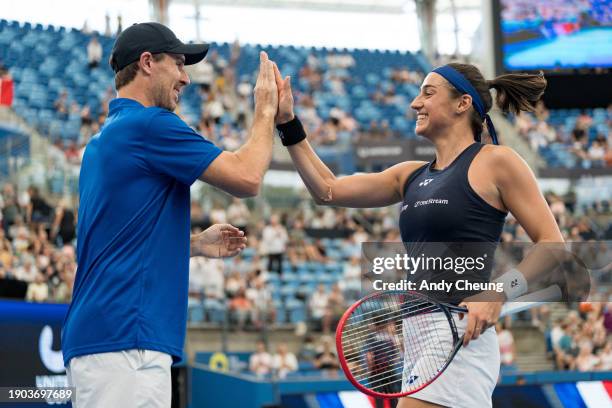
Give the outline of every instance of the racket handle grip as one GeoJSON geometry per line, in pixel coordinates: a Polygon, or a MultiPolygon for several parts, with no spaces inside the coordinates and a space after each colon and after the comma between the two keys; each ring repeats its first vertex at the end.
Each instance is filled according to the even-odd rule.
{"type": "Polygon", "coordinates": [[[530,309],[548,302],[560,301],[562,298],[562,293],[560,287],[557,285],[552,285],[548,287],[519,297],[505,304],[502,308],[500,315],[501,317],[530,309]]]}

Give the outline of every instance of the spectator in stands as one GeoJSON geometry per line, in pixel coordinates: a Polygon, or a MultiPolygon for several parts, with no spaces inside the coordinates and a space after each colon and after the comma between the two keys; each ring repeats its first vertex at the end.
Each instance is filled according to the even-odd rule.
{"type": "Polygon", "coordinates": [[[249,370],[257,376],[260,377],[264,377],[272,373],[273,363],[271,355],[267,352],[267,348],[265,343],[261,340],[256,343],[256,352],[251,355],[249,359],[249,370]]]}
{"type": "Polygon", "coordinates": [[[346,310],[346,304],[343,293],[338,282],[332,286],[332,290],[329,294],[323,324],[323,332],[328,332],[335,328],[338,322],[343,314],[346,310]]]}
{"type": "Polygon", "coordinates": [[[11,226],[10,235],[13,239],[12,245],[15,255],[20,255],[26,251],[30,244],[29,242],[30,232],[24,224],[23,226],[23,221],[21,221],[21,217],[16,219],[15,225],[11,226]],[[21,225],[18,224],[21,222],[21,225]]]}
{"type": "Polygon", "coordinates": [[[307,241],[303,243],[304,247],[304,253],[308,261],[318,263],[324,263],[328,262],[328,258],[326,256],[327,251],[325,247],[320,239],[317,239],[312,242],[307,241]]]}
{"type": "Polygon", "coordinates": [[[550,345],[551,349],[549,351],[557,350],[559,347],[560,341],[564,334],[563,319],[558,318],[554,323],[550,331],[550,345]]]}
{"type": "Polygon", "coordinates": [[[102,58],[103,50],[96,33],[94,33],[89,42],[87,46],[87,50],[88,66],[91,69],[98,67],[102,58]]]}
{"type": "Polygon", "coordinates": [[[333,376],[337,376],[337,371],[340,367],[337,355],[336,356],[335,349],[332,339],[327,336],[321,337],[321,343],[319,347],[319,351],[314,360],[314,365],[317,369],[322,370],[325,374],[333,376]]]}
{"type": "Polygon", "coordinates": [[[192,84],[198,85],[203,92],[209,92],[212,84],[214,80],[214,67],[208,60],[204,60],[200,62],[192,65],[186,68],[191,80],[192,84]]]}
{"type": "Polygon", "coordinates": [[[194,256],[190,258],[190,277],[189,275],[190,286],[197,290],[199,288],[204,294],[206,298],[222,299],[224,294],[224,282],[225,278],[224,273],[224,262],[220,259],[215,259],[203,256],[194,256]]]}
{"type": "Polygon", "coordinates": [[[593,350],[591,344],[585,343],[580,346],[578,355],[573,361],[573,365],[570,366],[570,368],[585,372],[589,371],[593,371],[600,363],[599,359],[592,352],[593,350]]]}
{"type": "Polygon", "coordinates": [[[600,134],[592,143],[588,150],[588,157],[593,167],[606,167],[605,158],[608,153],[607,151],[609,147],[605,136],[600,134]]]}
{"type": "Polygon", "coordinates": [[[233,198],[232,202],[229,206],[227,210],[227,218],[232,221],[233,225],[245,232],[245,235],[248,235],[247,225],[251,215],[248,207],[244,201],[236,198],[233,198]]]}
{"type": "Polygon", "coordinates": [[[246,296],[246,291],[243,287],[236,292],[234,297],[230,300],[229,304],[230,318],[236,325],[237,330],[242,331],[247,323],[249,317],[252,311],[253,306],[250,300],[246,296]]]}
{"type": "Polygon", "coordinates": [[[61,199],[55,210],[55,215],[51,230],[50,238],[59,246],[70,243],[76,238],[76,219],[74,211],[68,206],[67,199],[61,199]]]}
{"type": "Polygon", "coordinates": [[[49,297],[49,286],[46,280],[44,275],[41,273],[37,273],[33,281],[29,283],[26,295],[26,300],[34,302],[45,302],[49,297]]]}
{"type": "Polygon", "coordinates": [[[5,183],[3,186],[1,198],[2,204],[2,219],[4,232],[8,234],[9,228],[15,221],[15,219],[20,215],[20,210],[14,185],[10,183],[5,183]]]}
{"type": "Polygon", "coordinates": [[[246,287],[246,283],[242,277],[239,271],[233,271],[228,277],[225,282],[225,294],[228,299],[232,299],[236,295],[240,289],[244,289],[246,287]]]}
{"type": "Polygon", "coordinates": [[[105,15],[105,29],[104,34],[106,37],[110,37],[111,35],[110,16],[107,11],[107,13],[105,15]]]}
{"type": "Polygon", "coordinates": [[[246,290],[246,296],[249,300],[252,306],[251,313],[251,321],[257,330],[262,329],[266,323],[274,322],[276,311],[273,304],[271,293],[265,286],[263,279],[259,278],[256,278],[252,287],[246,290]]]}
{"type": "Polygon", "coordinates": [[[13,253],[10,241],[3,237],[0,241],[0,264],[5,268],[9,270],[12,268],[13,260],[13,253]]]}
{"type": "Polygon", "coordinates": [[[315,343],[313,335],[307,334],[304,339],[299,352],[299,359],[302,361],[313,362],[316,357],[318,353],[317,351],[317,347],[315,343]]]}
{"type": "Polygon", "coordinates": [[[601,370],[606,371],[612,370],[612,339],[608,339],[606,343],[604,348],[600,350],[597,356],[599,363],[597,369],[601,370]]]}
{"type": "Polygon", "coordinates": [[[56,287],[54,295],[55,301],[60,302],[65,302],[69,301],[72,297],[73,288],[74,284],[74,280],[76,268],[72,268],[64,267],[59,271],[59,275],[61,280],[60,284],[56,287]]]}
{"type": "Polygon", "coordinates": [[[68,100],[68,93],[64,88],[61,92],[56,100],[55,100],[53,105],[58,115],[62,119],[67,119],[69,111],[68,100]]]}
{"type": "Polygon", "coordinates": [[[14,83],[11,75],[9,71],[5,67],[0,64],[0,107],[5,106],[12,106],[14,90],[14,83]]]}
{"type": "Polygon", "coordinates": [[[326,328],[329,332],[329,321],[323,320],[328,312],[328,304],[329,296],[327,292],[326,288],[324,284],[319,284],[317,289],[312,295],[309,302],[311,320],[317,330],[322,330],[326,328]]]}
{"type": "Polygon", "coordinates": [[[563,334],[559,340],[558,346],[555,350],[555,361],[557,369],[568,369],[573,366],[574,359],[576,350],[574,341],[573,339],[575,330],[572,324],[566,321],[562,326],[563,334]]]}
{"type": "Polygon", "coordinates": [[[603,324],[605,328],[608,335],[612,334],[612,302],[607,302],[603,310],[603,324]]]}
{"type": "Polygon", "coordinates": [[[277,346],[277,353],[273,356],[272,361],[272,365],[275,371],[278,378],[282,379],[286,378],[289,373],[297,372],[298,368],[298,362],[295,354],[289,351],[286,343],[279,343],[277,346]]]}
{"type": "Polygon", "coordinates": [[[270,217],[270,223],[263,228],[262,235],[263,252],[268,258],[268,271],[280,274],[282,273],[282,261],[287,248],[288,236],[286,228],[280,223],[278,215],[275,214],[270,217]]]}
{"type": "Polygon", "coordinates": [[[556,141],[556,133],[554,129],[547,124],[548,122],[540,121],[535,128],[530,131],[528,135],[529,137],[531,146],[534,151],[538,151],[539,147],[548,146],[552,142],[556,141]]]}
{"type": "Polygon", "coordinates": [[[505,321],[497,323],[496,328],[497,332],[500,351],[500,360],[502,366],[510,367],[514,366],[516,352],[515,347],[514,338],[511,331],[507,327],[508,324],[506,319],[505,321]]]}
{"type": "Polygon", "coordinates": [[[123,31],[122,26],[122,16],[123,15],[119,14],[117,16],[117,27],[116,36],[120,36],[118,35],[123,31]]]}
{"type": "Polygon", "coordinates": [[[40,274],[34,263],[32,256],[28,254],[22,257],[23,264],[15,269],[15,272],[14,272],[16,279],[31,283],[34,282],[38,275],[40,274]]]}
{"type": "Polygon", "coordinates": [[[352,256],[349,261],[343,263],[343,276],[340,281],[341,288],[348,299],[354,300],[358,299],[361,291],[361,271],[360,258],[356,256],[352,256]]]}
{"type": "Polygon", "coordinates": [[[576,155],[581,161],[588,160],[588,140],[587,135],[585,130],[577,126],[572,132],[572,137],[573,143],[570,151],[576,155]]]}

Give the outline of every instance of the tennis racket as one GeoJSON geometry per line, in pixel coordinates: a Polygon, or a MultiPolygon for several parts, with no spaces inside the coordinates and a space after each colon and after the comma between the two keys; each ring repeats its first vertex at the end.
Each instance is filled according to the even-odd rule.
{"type": "MultiPolygon", "coordinates": [[[[462,345],[463,335],[459,335],[453,316],[459,313],[468,313],[466,308],[438,302],[424,295],[407,291],[386,291],[371,294],[353,304],[344,314],[336,329],[336,342],[339,360],[346,376],[357,389],[368,395],[379,398],[398,398],[410,395],[426,387],[438,378],[450,364],[462,345]]],[[[562,291],[556,284],[547,288],[524,296],[504,305],[501,316],[523,311],[548,301],[560,300],[562,291]]]]}

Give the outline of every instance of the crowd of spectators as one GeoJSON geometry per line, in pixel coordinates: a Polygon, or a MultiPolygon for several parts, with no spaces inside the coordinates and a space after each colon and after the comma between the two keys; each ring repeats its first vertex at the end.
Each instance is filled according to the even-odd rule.
{"type": "MultiPolygon", "coordinates": [[[[612,213],[610,206],[610,202],[605,200],[592,202],[590,205],[582,205],[581,208],[577,208],[576,197],[574,193],[569,193],[563,196],[550,192],[544,195],[558,224],[565,240],[573,242],[585,242],[595,240],[608,240],[612,238],[612,224],[609,219],[612,213]]],[[[519,225],[514,217],[510,214],[506,221],[502,234],[502,242],[532,242],[524,229],[519,225]]]]}
{"type": "Polygon", "coordinates": [[[333,338],[327,335],[320,336],[317,340],[311,335],[306,335],[301,344],[297,355],[290,351],[287,343],[282,342],[277,344],[275,353],[271,355],[265,342],[261,340],[257,342],[255,351],[250,355],[248,368],[250,372],[259,377],[265,378],[272,376],[283,379],[292,374],[297,373],[300,368],[304,371],[316,371],[330,377],[338,377],[340,366],[333,338]]]}
{"type": "MultiPolygon", "coordinates": [[[[247,259],[240,256],[229,260],[212,259],[199,256],[195,247],[190,262],[190,297],[192,301],[215,299],[228,305],[230,328],[237,330],[258,330],[275,325],[277,309],[274,302],[274,286],[268,285],[271,274],[283,276],[283,269],[277,266],[289,263],[293,268],[311,261],[330,265],[341,262],[343,276],[337,283],[319,284],[314,291],[296,295],[307,307],[306,332],[332,333],[345,308],[361,295],[360,242],[372,240],[397,242],[396,213],[393,208],[375,210],[319,209],[306,204],[282,213],[273,211],[269,221],[254,221],[250,210],[243,201],[234,200],[226,207],[215,204],[206,217],[199,201],[193,200],[192,205],[194,233],[213,222],[233,222],[248,231],[251,256],[247,259]],[[342,237],[340,247],[341,259],[328,257],[328,249],[316,235],[322,231],[332,231],[342,237]],[[284,247],[271,251],[275,240],[284,242],[284,247]]],[[[75,252],[76,213],[66,200],[59,200],[56,205],[44,198],[34,186],[20,192],[13,184],[5,184],[0,195],[0,204],[3,227],[0,231],[0,280],[26,282],[26,300],[41,302],[66,302],[70,299],[76,267],[75,252]]],[[[612,304],[594,304],[582,307],[580,313],[570,312],[566,318],[549,325],[551,352],[558,368],[584,370],[609,368],[611,356],[612,304]]],[[[546,197],[566,239],[579,242],[609,237],[610,204],[602,201],[578,209],[570,194],[564,198],[548,192],[546,197]],[[598,216],[604,221],[597,224],[598,216]]],[[[512,364],[514,360],[514,345],[511,329],[499,327],[502,362],[512,364]]],[[[510,218],[504,230],[503,240],[528,241],[525,231],[510,218]]],[[[328,350],[322,344],[316,347],[321,352],[311,359],[314,367],[329,367],[333,347],[328,350]]],[[[269,364],[285,372],[291,372],[293,358],[279,357],[282,362],[269,364]]],[[[279,348],[278,353],[284,355],[286,349],[279,348]]],[[[540,316],[538,324],[547,320],[540,316]]]]}
{"type": "Polygon", "coordinates": [[[61,199],[57,205],[52,205],[40,195],[36,187],[31,187],[24,191],[18,191],[13,184],[8,183],[3,186],[0,196],[0,212],[2,224],[0,231],[0,282],[19,282],[24,289],[26,300],[37,302],[69,302],[71,297],[76,267],[75,245],[76,219],[75,214],[68,202],[61,199]]]}
{"type": "MultiPolygon", "coordinates": [[[[363,82],[364,78],[354,78],[350,71],[357,63],[350,53],[319,55],[311,52],[298,70],[294,83],[295,108],[305,127],[311,143],[319,147],[333,146],[342,149],[350,149],[355,142],[372,140],[376,141],[397,140],[414,130],[399,131],[391,124],[398,114],[409,123],[416,120],[415,113],[409,106],[411,96],[406,94],[405,86],[410,85],[417,90],[424,77],[423,73],[402,68],[390,68],[385,78],[373,87],[363,88],[364,95],[359,96],[378,109],[380,114],[365,123],[355,117],[356,107],[327,100],[343,101],[356,98],[353,88],[355,84],[363,82]]],[[[242,49],[238,43],[233,43],[228,58],[213,49],[204,61],[187,68],[200,105],[195,113],[190,111],[183,115],[183,103],[176,112],[185,117],[201,134],[225,150],[236,150],[246,140],[253,113],[253,74],[239,73],[238,65],[242,49]]],[[[612,106],[607,109],[606,131],[601,125],[595,130],[592,114],[586,111],[579,115],[571,128],[549,121],[550,112],[540,103],[534,114],[522,113],[515,118],[515,125],[518,132],[535,151],[554,145],[563,146],[575,159],[569,166],[586,167],[604,167],[612,165],[612,150],[609,145],[612,114],[612,106]]],[[[72,157],[69,164],[78,165],[85,146],[91,136],[99,131],[108,110],[108,101],[115,96],[110,83],[98,106],[80,105],[72,100],[66,91],[60,93],[53,105],[60,119],[81,120],[81,130],[77,139],[58,138],[54,145],[72,157]]],[[[103,64],[102,51],[98,36],[93,34],[87,46],[86,52],[89,69],[94,69],[103,64]]]]}
{"type": "Polygon", "coordinates": [[[267,347],[264,341],[257,341],[256,350],[249,358],[249,371],[259,377],[263,377],[275,375],[279,378],[286,378],[288,374],[297,372],[298,368],[298,360],[295,354],[289,351],[286,343],[281,343],[277,344],[275,353],[271,354],[267,351],[267,347]]]}
{"type": "Polygon", "coordinates": [[[577,167],[589,168],[606,167],[612,166],[612,151],[610,137],[612,126],[612,104],[607,109],[605,126],[595,126],[593,114],[585,110],[574,118],[576,120],[557,125],[551,124],[550,117],[551,113],[542,102],[538,102],[535,112],[531,113],[521,112],[515,119],[515,126],[519,135],[528,143],[535,152],[553,146],[558,146],[571,154],[577,167]]]}
{"type": "Polygon", "coordinates": [[[591,371],[596,370],[612,370],[612,302],[582,303],[578,311],[569,311],[565,317],[557,319],[546,332],[548,340],[548,348],[552,355],[556,369],[565,370],[591,371]]]}

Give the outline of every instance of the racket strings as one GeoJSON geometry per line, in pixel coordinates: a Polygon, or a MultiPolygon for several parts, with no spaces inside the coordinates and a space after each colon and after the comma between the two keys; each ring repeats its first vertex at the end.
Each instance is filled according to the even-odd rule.
{"type": "Polygon", "coordinates": [[[451,333],[446,315],[442,311],[439,305],[413,296],[395,294],[375,297],[363,303],[355,309],[342,330],[342,344],[345,360],[354,379],[367,388],[385,395],[409,392],[434,379],[450,357],[452,352],[452,341],[447,340],[451,333]]]}
{"type": "MultiPolygon", "coordinates": [[[[353,341],[359,340],[359,337],[368,332],[363,329],[363,323],[367,321],[368,323],[378,325],[378,324],[395,322],[415,315],[419,313],[441,312],[439,306],[429,303],[427,306],[414,310],[409,311],[406,316],[402,315],[398,315],[397,311],[381,314],[381,318],[370,318],[372,319],[352,323],[349,325],[361,323],[360,327],[356,327],[352,329],[343,330],[343,339],[345,339],[353,341]]],[[[364,337],[368,337],[367,333],[364,337]]]]}
{"type": "Polygon", "coordinates": [[[361,332],[363,328],[363,323],[374,323],[379,324],[388,321],[395,321],[399,318],[397,317],[406,318],[419,314],[442,310],[437,305],[429,302],[422,302],[412,306],[401,305],[403,306],[399,309],[393,309],[388,312],[381,313],[382,307],[374,312],[368,312],[364,314],[373,313],[378,313],[378,315],[365,319],[361,319],[361,315],[354,314],[345,324],[346,332],[349,336],[352,331],[361,332]],[[398,314],[406,314],[406,316],[398,316],[398,314]],[[404,313],[400,311],[406,311],[404,313]]]}

